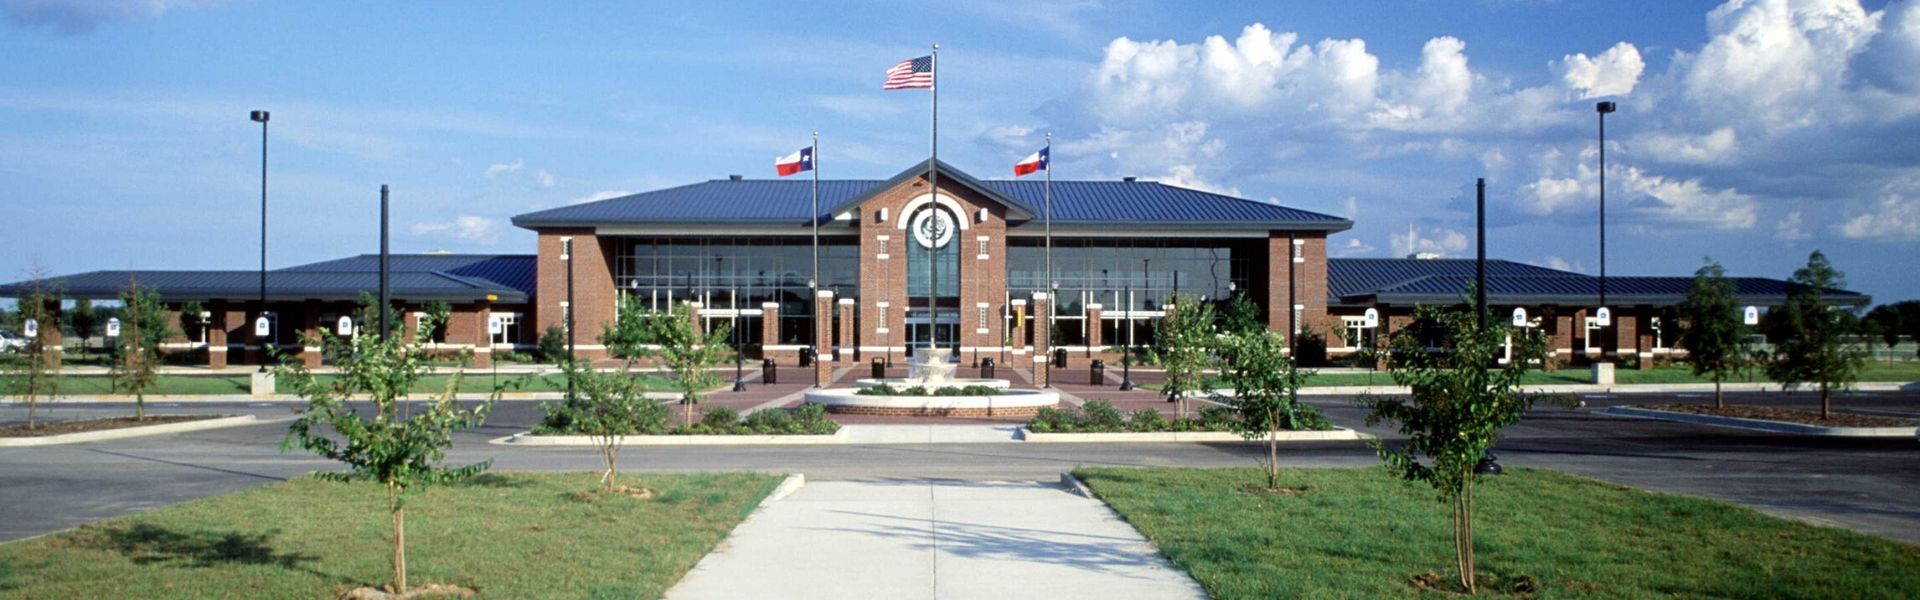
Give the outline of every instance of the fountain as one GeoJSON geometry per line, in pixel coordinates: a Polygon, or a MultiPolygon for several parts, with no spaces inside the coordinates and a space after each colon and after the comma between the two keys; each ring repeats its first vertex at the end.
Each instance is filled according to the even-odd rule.
{"type": "Polygon", "coordinates": [[[946,360],[947,353],[944,349],[932,348],[918,354],[909,367],[909,376],[904,378],[858,379],[855,388],[837,388],[809,391],[804,394],[806,402],[824,405],[829,412],[889,416],[942,416],[965,417],[996,416],[1032,416],[1040,407],[1057,405],[1060,396],[1053,390],[1010,389],[1010,382],[1003,379],[959,378],[952,377],[957,365],[946,360]],[[930,395],[933,390],[965,388],[986,387],[995,390],[991,395],[949,396],[930,395]],[[919,388],[929,391],[929,395],[892,395],[860,394],[860,390],[880,387],[887,386],[896,390],[919,388]]]}

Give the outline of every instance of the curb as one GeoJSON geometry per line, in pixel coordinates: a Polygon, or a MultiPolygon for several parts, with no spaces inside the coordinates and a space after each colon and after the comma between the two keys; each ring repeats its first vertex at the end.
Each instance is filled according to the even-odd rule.
{"type": "MultiPolygon", "coordinates": [[[[1714,388],[1712,383],[1675,383],[1671,384],[1624,384],[1608,385],[1586,384],[1562,384],[1521,386],[1521,391],[1527,393],[1595,393],[1618,394],[1696,392],[1712,392],[1714,388]]],[[[1402,386],[1383,385],[1379,386],[1346,386],[1302,387],[1297,394],[1301,396],[1323,396],[1369,394],[1402,395],[1410,393],[1410,389],[1402,386]]],[[[1920,382],[1861,382],[1854,385],[1850,391],[1876,392],[1905,391],[1912,388],[1920,387],[1920,382]]],[[[1724,383],[1721,389],[1726,392],[1760,392],[1781,391],[1780,383],[1724,383]]]]}
{"type": "MultiPolygon", "coordinates": [[[[846,444],[847,426],[842,426],[833,434],[786,434],[782,435],[762,434],[722,435],[644,435],[622,436],[619,444],[624,447],[637,446],[722,446],[745,445],[811,445],[846,444]]],[[[530,431],[489,440],[490,444],[518,446],[598,446],[599,442],[595,436],[575,435],[533,435],[530,431]]]]}
{"type": "MultiPolygon", "coordinates": [[[[1267,436],[1249,439],[1232,432],[1125,432],[1103,433],[1034,433],[1022,427],[1020,431],[1025,442],[1038,443],[1142,443],[1165,442],[1266,442],[1267,436]]],[[[1348,441],[1371,439],[1376,437],[1347,428],[1336,428],[1331,430],[1317,431],[1282,431],[1278,437],[1280,442],[1348,441]]]]}
{"type": "Polygon", "coordinates": [[[1911,427],[1828,427],[1767,420],[1692,414],[1623,406],[1613,406],[1599,412],[1603,414],[1714,426],[1791,434],[1828,437],[1875,438],[1904,438],[1916,435],[1916,429],[1911,427]]]}
{"type": "Polygon", "coordinates": [[[805,486],[804,473],[792,473],[787,476],[770,494],[759,503],[758,507],[763,508],[783,499],[805,486]]]}
{"type": "Polygon", "coordinates": [[[1061,473],[1060,480],[1062,486],[1069,492],[1085,498],[1097,500],[1089,488],[1069,471],[1061,473]]]}
{"type": "Polygon", "coordinates": [[[0,448],[13,447],[31,447],[122,439],[250,425],[262,422],[253,415],[240,415],[221,418],[104,430],[36,437],[0,438],[0,448]]]}

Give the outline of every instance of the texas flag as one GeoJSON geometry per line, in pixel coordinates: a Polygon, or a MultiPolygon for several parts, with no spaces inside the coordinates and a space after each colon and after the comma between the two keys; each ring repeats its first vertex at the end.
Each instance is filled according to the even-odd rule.
{"type": "Polygon", "coordinates": [[[813,147],[806,147],[790,154],[776,159],[776,168],[778,175],[782,177],[813,169],[813,147]]]}
{"type": "Polygon", "coordinates": [[[1029,155],[1014,165],[1014,175],[1018,177],[1033,173],[1048,168],[1049,162],[1049,149],[1045,148],[1029,155]]]}

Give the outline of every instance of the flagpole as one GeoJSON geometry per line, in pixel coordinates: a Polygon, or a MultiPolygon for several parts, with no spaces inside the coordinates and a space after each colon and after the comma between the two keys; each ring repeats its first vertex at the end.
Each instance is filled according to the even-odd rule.
{"type": "Polygon", "coordinates": [[[1052,258],[1051,221],[1051,148],[1052,132],[1047,132],[1045,152],[1046,160],[1046,177],[1044,189],[1045,230],[1046,234],[1046,257],[1047,281],[1045,285],[1045,291],[1051,293],[1057,286],[1052,258]]]}
{"type": "MultiPolygon", "coordinates": [[[[819,174],[818,131],[813,131],[811,155],[813,177],[810,219],[812,223],[812,257],[813,277],[810,288],[810,303],[824,284],[821,280],[819,253],[819,223],[820,219],[818,190],[819,174]]],[[[818,374],[822,368],[817,346],[821,324],[816,317],[812,322],[813,328],[808,344],[813,347],[816,388],[819,379],[818,374]]]]}
{"type": "MultiPolygon", "coordinates": [[[[938,52],[939,44],[934,43],[930,56],[930,63],[932,114],[931,158],[929,164],[929,178],[932,196],[931,210],[938,211],[937,155],[938,143],[938,52]]],[[[937,323],[938,273],[937,238],[930,236],[928,247],[929,259],[929,298],[928,348],[930,352],[937,347],[937,323]]],[[[937,213],[932,213],[929,218],[937,218],[937,213]]]]}

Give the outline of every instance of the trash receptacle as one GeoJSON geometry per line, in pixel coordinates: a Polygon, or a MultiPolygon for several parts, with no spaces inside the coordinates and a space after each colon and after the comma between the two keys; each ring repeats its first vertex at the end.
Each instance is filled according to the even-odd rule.
{"type": "Polygon", "coordinates": [[[885,377],[885,371],[886,367],[884,359],[880,357],[874,357],[871,362],[871,377],[875,379],[881,379],[885,377]]]}
{"type": "Polygon", "coordinates": [[[810,347],[802,347],[798,355],[799,357],[798,366],[805,367],[812,366],[814,358],[814,350],[810,347]]]}
{"type": "Polygon", "coordinates": [[[776,361],[770,357],[762,360],[762,370],[763,368],[762,378],[763,384],[777,384],[777,374],[776,361]]]}
{"type": "Polygon", "coordinates": [[[995,364],[993,358],[986,358],[981,360],[981,378],[986,379],[990,379],[995,378],[995,364]]]}
{"type": "Polygon", "coordinates": [[[1053,366],[1057,368],[1065,368],[1067,365],[1067,351],[1063,348],[1054,349],[1053,366]]]}
{"type": "Polygon", "coordinates": [[[1104,361],[1099,359],[1095,359],[1090,362],[1089,373],[1089,382],[1091,385],[1104,386],[1104,361]]]}

